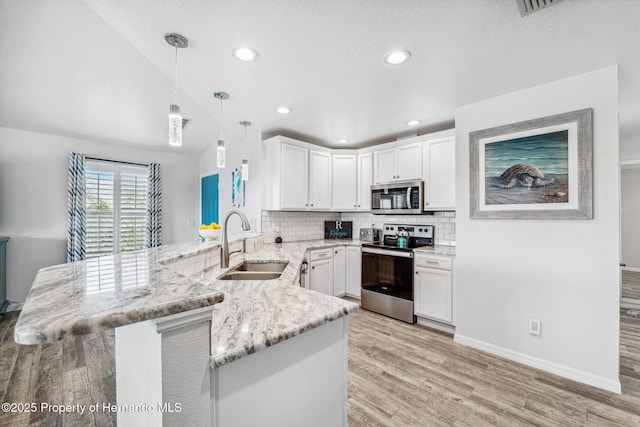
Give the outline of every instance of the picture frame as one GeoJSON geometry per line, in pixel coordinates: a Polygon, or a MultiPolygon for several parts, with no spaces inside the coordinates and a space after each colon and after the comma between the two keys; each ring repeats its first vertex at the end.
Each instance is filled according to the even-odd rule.
{"type": "Polygon", "coordinates": [[[593,110],[589,108],[477,131],[469,133],[470,191],[470,219],[593,219],[593,110]]]}

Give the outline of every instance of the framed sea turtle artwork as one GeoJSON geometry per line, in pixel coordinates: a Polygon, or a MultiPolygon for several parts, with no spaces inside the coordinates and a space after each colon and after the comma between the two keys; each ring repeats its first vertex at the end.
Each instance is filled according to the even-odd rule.
{"type": "Polygon", "coordinates": [[[592,108],[476,131],[470,133],[470,218],[547,219],[593,219],[593,173],[592,108]]]}

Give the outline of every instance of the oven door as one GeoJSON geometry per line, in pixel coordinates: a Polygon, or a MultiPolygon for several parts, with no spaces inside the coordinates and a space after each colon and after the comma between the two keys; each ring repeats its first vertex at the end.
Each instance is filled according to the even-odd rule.
{"type": "Polygon", "coordinates": [[[363,247],[362,252],[362,290],[370,291],[392,296],[406,300],[413,301],[413,252],[363,247]]]}

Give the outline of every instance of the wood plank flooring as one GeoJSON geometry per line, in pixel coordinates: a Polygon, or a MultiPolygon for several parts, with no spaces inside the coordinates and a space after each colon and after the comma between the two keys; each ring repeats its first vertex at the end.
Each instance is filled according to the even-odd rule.
{"type": "MultiPolygon", "coordinates": [[[[640,319],[627,316],[621,310],[620,370],[623,394],[616,395],[455,344],[451,336],[416,325],[410,325],[366,311],[361,310],[350,317],[349,336],[349,379],[348,422],[351,427],[394,426],[640,426],[640,319]]],[[[63,340],[53,344],[38,346],[19,346],[13,342],[13,329],[17,316],[16,312],[7,314],[0,324],[0,394],[2,402],[41,402],[70,404],[79,403],[115,402],[114,331],[63,340]]],[[[107,426],[116,424],[115,415],[106,413],[62,414],[37,412],[18,414],[0,414],[0,426],[107,426]]]]}
{"type": "MultiPolygon", "coordinates": [[[[52,344],[33,346],[23,346],[15,343],[13,337],[14,328],[19,312],[10,312],[0,323],[0,402],[23,403],[36,403],[39,409],[41,403],[56,404],[90,404],[106,402],[116,403],[115,386],[114,330],[75,338],[71,337],[52,344]]],[[[99,412],[79,414],[78,412],[58,413],[39,410],[35,412],[11,413],[0,413],[0,426],[116,426],[116,417],[114,413],[99,412]]]]}
{"type": "Polygon", "coordinates": [[[622,298],[629,298],[637,300],[640,304],[640,272],[635,272],[626,270],[622,270],[622,298]]]}
{"type": "Polygon", "coordinates": [[[416,325],[410,325],[361,310],[350,318],[349,337],[349,407],[348,418],[350,427],[369,426],[600,426],[640,426],[640,320],[627,316],[621,310],[621,339],[620,370],[623,392],[621,396],[607,392],[455,344],[451,336],[416,325]]]}

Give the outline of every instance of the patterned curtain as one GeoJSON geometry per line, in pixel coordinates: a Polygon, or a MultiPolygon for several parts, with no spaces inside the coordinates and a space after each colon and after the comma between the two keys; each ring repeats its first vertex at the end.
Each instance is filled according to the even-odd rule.
{"type": "Polygon", "coordinates": [[[68,232],[67,255],[67,262],[79,261],[85,259],[86,229],[86,200],[85,155],[71,152],[69,156],[68,176],[68,232]]]}
{"type": "Polygon", "coordinates": [[[146,236],[145,247],[150,248],[162,245],[162,194],[161,181],[160,164],[156,163],[149,164],[148,181],[148,198],[147,215],[146,236]]]}

